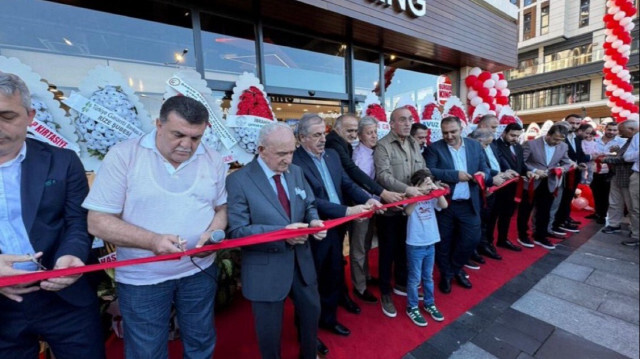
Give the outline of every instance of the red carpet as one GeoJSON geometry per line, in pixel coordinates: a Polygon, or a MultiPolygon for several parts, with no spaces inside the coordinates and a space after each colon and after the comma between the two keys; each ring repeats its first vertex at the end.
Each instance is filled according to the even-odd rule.
{"type": "MultiPolygon", "coordinates": [[[[466,269],[474,286],[470,291],[454,284],[451,294],[443,295],[436,289],[436,304],[445,317],[445,321],[438,323],[427,317],[429,323],[427,327],[416,327],[404,313],[407,298],[394,295],[394,301],[399,315],[395,318],[388,318],[382,312],[379,304],[369,304],[358,302],[363,312],[358,315],[351,314],[340,308],[338,314],[338,320],[353,332],[349,337],[342,337],[320,330],[320,337],[330,349],[327,358],[343,359],[352,358],[399,358],[424,342],[433,335],[509,281],[546,254],[547,250],[537,246],[532,249],[524,248],[522,252],[515,252],[499,249],[499,253],[504,257],[501,261],[486,259],[487,263],[481,266],[480,270],[466,269]]],[[[250,303],[239,296],[232,306],[217,314],[215,318],[218,337],[214,358],[260,358],[254,329],[250,303]]],[[[282,351],[283,359],[297,359],[298,348],[293,321],[293,307],[288,301],[285,311],[282,351]]],[[[115,359],[123,358],[123,342],[117,339],[108,341],[106,358],[115,359]]],[[[181,358],[182,349],[180,341],[173,341],[168,344],[172,359],[181,358]]],[[[370,260],[373,274],[377,272],[377,249],[371,251],[370,260]]],[[[589,212],[573,211],[573,217],[586,223],[584,218],[589,212]]],[[[512,238],[515,239],[515,219],[512,224],[512,238]]],[[[372,287],[371,291],[379,295],[378,287],[372,287]]],[[[436,269],[433,275],[437,285],[438,274],[436,269]]],[[[348,272],[346,278],[351,278],[348,272]]]]}

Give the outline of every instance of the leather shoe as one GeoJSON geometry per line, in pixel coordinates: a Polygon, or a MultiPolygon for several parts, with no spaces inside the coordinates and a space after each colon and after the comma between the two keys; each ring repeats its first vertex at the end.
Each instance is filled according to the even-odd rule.
{"type": "Polygon", "coordinates": [[[369,285],[374,286],[378,286],[379,284],[379,279],[374,277],[371,277],[366,279],[366,284],[369,285]]]}
{"type": "Polygon", "coordinates": [[[462,273],[458,273],[455,277],[457,283],[461,286],[468,289],[472,288],[472,284],[471,283],[462,273]]]}
{"type": "Polygon", "coordinates": [[[522,251],[522,248],[521,247],[514,244],[510,241],[508,240],[503,241],[505,242],[498,242],[497,245],[499,247],[514,251],[518,252],[522,251]]]}
{"type": "Polygon", "coordinates": [[[488,243],[479,246],[478,251],[481,254],[487,257],[497,260],[501,260],[502,258],[497,252],[495,248],[492,244],[488,243]]]}
{"type": "Polygon", "coordinates": [[[485,264],[486,263],[483,257],[476,251],[474,251],[471,256],[470,259],[477,263],[481,264],[485,264]]]}
{"type": "Polygon", "coordinates": [[[317,351],[319,354],[326,355],[329,353],[329,350],[327,346],[318,338],[317,339],[317,351]]]}
{"type": "Polygon", "coordinates": [[[347,336],[351,333],[349,329],[343,325],[337,322],[333,325],[320,325],[320,328],[333,332],[335,334],[343,336],[347,336]]]}
{"type": "Polygon", "coordinates": [[[354,289],[354,295],[361,300],[367,303],[377,303],[378,299],[370,292],[366,289],[361,293],[354,289]]]}
{"type": "Polygon", "coordinates": [[[442,293],[447,294],[451,292],[451,279],[442,277],[440,280],[438,287],[442,293]]]}
{"type": "Polygon", "coordinates": [[[341,306],[345,308],[348,312],[355,314],[359,314],[361,311],[360,307],[350,298],[348,294],[344,293],[343,299],[340,303],[341,306]]]}

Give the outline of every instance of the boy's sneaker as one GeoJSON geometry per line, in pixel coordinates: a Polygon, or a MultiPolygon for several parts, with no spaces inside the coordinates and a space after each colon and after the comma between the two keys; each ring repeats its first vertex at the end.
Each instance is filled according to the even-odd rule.
{"type": "Polygon", "coordinates": [[[430,315],[434,320],[439,322],[444,320],[444,317],[440,311],[439,313],[439,311],[433,303],[432,305],[426,306],[424,308],[425,311],[430,314],[430,315]]]}
{"type": "Polygon", "coordinates": [[[557,247],[546,238],[542,239],[536,239],[534,242],[534,243],[547,249],[551,250],[556,248],[557,247]]]}
{"type": "Polygon", "coordinates": [[[418,307],[413,307],[415,308],[408,308],[406,309],[406,313],[412,321],[412,322],[418,326],[424,327],[428,325],[426,320],[421,314],[418,307]]]}
{"type": "Polygon", "coordinates": [[[464,266],[470,269],[475,270],[479,270],[480,268],[479,264],[471,260],[468,260],[465,264],[464,266]]]}
{"type": "Polygon", "coordinates": [[[523,246],[529,248],[533,248],[534,246],[534,245],[529,238],[525,237],[521,238],[518,238],[517,241],[523,246]]]}
{"type": "Polygon", "coordinates": [[[566,232],[579,233],[580,231],[577,225],[572,224],[567,222],[559,226],[560,229],[566,231],[566,232]]]}
{"type": "Polygon", "coordinates": [[[381,295],[381,304],[383,313],[387,316],[392,318],[397,316],[397,312],[395,306],[394,306],[392,298],[390,294],[384,295],[385,294],[381,295]]]}
{"type": "Polygon", "coordinates": [[[621,226],[614,227],[609,225],[607,226],[600,231],[603,233],[608,234],[619,233],[621,230],[621,226]]]}

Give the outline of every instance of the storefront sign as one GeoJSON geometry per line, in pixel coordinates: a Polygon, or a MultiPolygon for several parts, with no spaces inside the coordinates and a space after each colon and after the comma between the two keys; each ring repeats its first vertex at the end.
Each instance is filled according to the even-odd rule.
{"type": "Polygon", "coordinates": [[[408,12],[412,15],[418,17],[424,16],[426,13],[426,0],[374,0],[374,3],[383,5],[387,7],[396,5],[401,11],[404,11],[408,12]]]}
{"type": "Polygon", "coordinates": [[[28,134],[39,140],[60,148],[70,149],[74,151],[79,152],[79,147],[75,144],[68,141],[61,135],[41,121],[34,119],[30,125],[28,129],[28,134]]]}
{"type": "Polygon", "coordinates": [[[437,85],[437,100],[440,105],[444,105],[447,100],[452,96],[452,86],[450,78],[446,75],[438,76],[437,85]]]}

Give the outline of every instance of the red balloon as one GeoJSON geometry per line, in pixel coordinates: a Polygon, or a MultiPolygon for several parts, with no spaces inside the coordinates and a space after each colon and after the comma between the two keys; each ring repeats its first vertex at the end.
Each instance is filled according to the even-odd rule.
{"type": "Polygon", "coordinates": [[[605,96],[608,98],[612,96],[612,92],[610,91],[605,91],[605,96]]]}
{"type": "Polygon", "coordinates": [[[499,73],[498,74],[499,80],[503,80],[505,79],[505,75],[501,72],[499,73]]]}
{"type": "Polygon", "coordinates": [[[632,106],[631,112],[636,113],[638,113],[640,109],[640,107],[637,105],[633,105],[633,108],[632,106]]]}
{"type": "Polygon", "coordinates": [[[482,87],[478,90],[478,96],[479,96],[484,99],[485,98],[489,95],[489,89],[487,88],[482,87]]]}
{"type": "Polygon", "coordinates": [[[468,75],[465,80],[465,85],[466,83],[467,87],[472,87],[477,79],[478,79],[477,76],[473,75],[468,75]]]}
{"type": "Polygon", "coordinates": [[[496,107],[495,103],[489,103],[490,109],[490,110],[495,111],[496,109],[496,107]]]}
{"type": "Polygon", "coordinates": [[[595,208],[595,204],[592,191],[589,185],[584,184],[580,184],[579,183],[578,188],[582,191],[580,197],[584,198],[588,201],[588,205],[595,208]]]}
{"type": "Polygon", "coordinates": [[[506,96],[498,96],[500,97],[496,97],[496,102],[501,105],[507,105],[509,102],[509,98],[506,96]]]}
{"type": "Polygon", "coordinates": [[[483,88],[483,81],[479,80],[476,80],[473,85],[473,89],[477,91],[477,92],[483,88]]]}
{"type": "Polygon", "coordinates": [[[479,80],[483,82],[491,78],[491,73],[487,71],[482,71],[480,75],[478,77],[479,80]]]}
{"type": "Polygon", "coordinates": [[[633,16],[637,13],[637,9],[635,7],[631,6],[631,8],[626,11],[626,13],[627,17],[631,17],[633,16]]]}
{"type": "Polygon", "coordinates": [[[612,23],[614,20],[613,15],[609,14],[605,14],[603,18],[603,22],[606,24],[612,23]]]}

